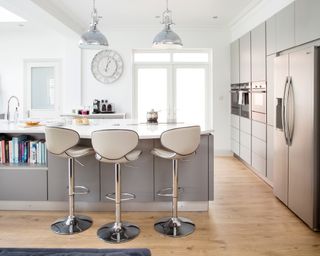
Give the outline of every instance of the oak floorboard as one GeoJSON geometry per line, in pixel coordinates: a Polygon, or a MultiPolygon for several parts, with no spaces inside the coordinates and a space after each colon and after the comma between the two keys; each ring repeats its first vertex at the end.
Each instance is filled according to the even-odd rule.
{"type": "Polygon", "coordinates": [[[116,245],[108,244],[96,238],[96,231],[100,226],[114,219],[112,212],[89,212],[83,213],[92,217],[94,221],[93,227],[83,233],[72,236],[61,236],[52,233],[49,228],[50,224],[57,218],[62,216],[64,212],[20,211],[0,211],[0,247],[83,248],[132,248],[145,247],[151,249],[153,255],[201,256],[206,255],[251,256],[316,256],[320,255],[320,234],[313,232],[278,200],[273,196],[271,188],[257,177],[239,161],[232,157],[216,157],[215,162],[215,201],[210,203],[210,212],[185,212],[180,214],[192,219],[197,227],[196,232],[187,237],[176,239],[168,238],[158,234],[153,229],[153,223],[159,218],[170,214],[163,212],[125,212],[122,218],[137,224],[141,229],[141,233],[138,238],[128,243],[116,245]]]}

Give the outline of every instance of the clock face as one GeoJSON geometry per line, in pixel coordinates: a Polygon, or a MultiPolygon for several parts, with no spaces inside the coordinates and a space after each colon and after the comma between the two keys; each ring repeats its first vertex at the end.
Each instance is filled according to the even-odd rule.
{"type": "Polygon", "coordinates": [[[118,79],[121,75],[123,71],[123,62],[121,57],[116,51],[110,50],[103,50],[99,52],[94,56],[94,57],[91,64],[91,70],[94,77],[99,81],[106,84],[112,83],[118,79]]]}

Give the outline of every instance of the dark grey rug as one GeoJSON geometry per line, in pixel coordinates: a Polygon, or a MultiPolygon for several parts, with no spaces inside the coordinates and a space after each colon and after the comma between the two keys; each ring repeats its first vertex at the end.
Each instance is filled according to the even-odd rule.
{"type": "Polygon", "coordinates": [[[0,256],[58,256],[151,256],[150,250],[145,248],[139,249],[57,249],[43,248],[39,249],[35,248],[0,248],[0,256]]]}

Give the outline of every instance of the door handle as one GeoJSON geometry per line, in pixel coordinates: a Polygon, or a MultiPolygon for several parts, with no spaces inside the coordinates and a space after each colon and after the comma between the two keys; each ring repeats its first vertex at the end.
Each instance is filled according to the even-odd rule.
{"type": "Polygon", "coordinates": [[[287,107],[286,111],[288,112],[287,116],[289,116],[290,112],[289,114],[289,110],[292,111],[290,116],[290,120],[288,123],[288,142],[289,146],[292,144],[293,136],[295,125],[295,111],[294,94],[292,80],[291,76],[289,79],[288,94],[287,107]],[[289,106],[288,104],[290,98],[290,109],[289,106]]]}
{"type": "Polygon", "coordinates": [[[288,146],[288,134],[287,129],[288,131],[287,122],[287,95],[288,87],[289,77],[286,77],[286,80],[284,90],[283,96],[282,109],[282,126],[286,143],[288,146]]]}

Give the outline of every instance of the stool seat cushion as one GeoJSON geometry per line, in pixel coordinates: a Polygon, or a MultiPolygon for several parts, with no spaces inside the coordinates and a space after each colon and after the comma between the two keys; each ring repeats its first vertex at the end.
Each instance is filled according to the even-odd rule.
{"type": "Polygon", "coordinates": [[[94,154],[94,152],[93,148],[86,146],[77,145],[69,149],[65,152],[66,157],[71,157],[76,158],[85,156],[89,155],[94,154]]]}
{"type": "Polygon", "coordinates": [[[102,162],[109,163],[126,163],[132,161],[134,161],[138,159],[142,152],[141,150],[134,150],[130,152],[123,157],[118,159],[110,159],[104,158],[97,153],[96,154],[96,159],[102,162]]]}
{"type": "Polygon", "coordinates": [[[168,159],[183,159],[193,155],[195,154],[193,153],[186,155],[180,155],[175,152],[162,148],[154,148],[151,152],[152,154],[161,158],[168,159]]]}

